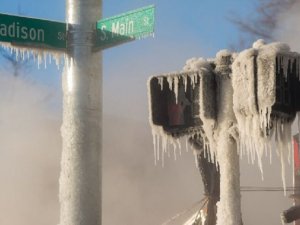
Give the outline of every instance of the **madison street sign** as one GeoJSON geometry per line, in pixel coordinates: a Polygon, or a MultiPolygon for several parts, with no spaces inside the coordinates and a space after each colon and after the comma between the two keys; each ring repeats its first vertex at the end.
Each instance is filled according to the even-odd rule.
{"type": "Polygon", "coordinates": [[[2,14],[0,14],[0,42],[8,42],[12,44],[23,46],[40,47],[45,48],[66,49],[66,29],[67,27],[65,23],[51,21],[39,19],[17,16],[2,14]]]}

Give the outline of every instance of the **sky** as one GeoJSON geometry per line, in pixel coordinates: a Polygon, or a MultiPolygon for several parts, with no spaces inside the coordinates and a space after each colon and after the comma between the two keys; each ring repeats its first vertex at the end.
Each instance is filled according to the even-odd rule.
{"type": "MultiPolygon", "coordinates": [[[[191,0],[183,2],[178,0],[166,0],[162,1],[158,0],[130,0],[118,1],[115,0],[111,1],[103,1],[103,17],[106,18],[112,16],[145,6],[154,4],[156,6],[155,25],[155,38],[150,38],[140,41],[136,41],[113,48],[108,49],[104,51],[104,79],[109,79],[113,76],[115,67],[123,67],[128,68],[130,59],[139,58],[143,54],[144,61],[155,56],[160,62],[159,58],[164,58],[164,65],[162,69],[150,64],[156,62],[148,62],[149,75],[156,73],[180,69],[187,58],[197,56],[212,57],[221,49],[226,48],[238,39],[238,30],[225,18],[230,16],[234,12],[238,12],[241,14],[250,13],[251,5],[248,0],[229,0],[225,1],[215,0],[212,1],[206,0],[197,1],[191,0]],[[223,33],[221,35],[216,35],[216,30],[223,33]]],[[[29,0],[25,1],[15,0],[10,1],[0,0],[1,6],[1,13],[16,14],[20,12],[24,15],[32,17],[61,21],[65,21],[65,2],[60,0],[48,1],[41,1],[29,0]]],[[[37,76],[36,79],[58,87],[61,71],[57,71],[54,65],[45,70],[31,71],[45,76],[37,76]]]]}
{"type": "MultiPolygon", "coordinates": [[[[177,70],[181,69],[187,59],[193,57],[214,57],[217,52],[238,41],[238,31],[234,25],[227,20],[233,13],[237,13],[241,15],[250,14],[253,6],[249,1],[245,0],[238,1],[234,0],[221,1],[219,0],[203,0],[199,1],[191,0],[186,1],[174,0],[127,0],[121,1],[113,0],[111,1],[103,1],[103,18],[107,18],[122,13],[142,7],[150,5],[155,5],[156,9],[155,18],[155,37],[128,43],[115,47],[106,49],[103,53],[104,102],[105,100],[105,94],[110,92],[105,90],[112,90],[116,88],[122,91],[126,92],[126,85],[121,85],[121,82],[115,82],[126,74],[126,82],[136,82],[135,88],[145,95],[133,96],[115,96],[106,103],[108,107],[104,107],[104,112],[111,114],[121,111],[124,106],[122,104],[126,102],[122,97],[127,98],[131,98],[146,97],[145,87],[142,83],[151,75],[177,70]],[[223,34],[221,35],[216,35],[216,31],[223,34]],[[156,62],[162,62],[160,65],[156,62]]],[[[16,14],[20,12],[25,15],[32,17],[61,21],[65,21],[65,2],[60,0],[48,1],[38,1],[30,0],[26,1],[14,0],[10,1],[0,0],[1,6],[1,13],[16,14]]],[[[62,69],[58,70],[55,65],[50,65],[45,69],[36,70],[34,65],[30,73],[34,75],[34,80],[48,86],[52,86],[60,92],[61,86],[61,77],[62,69]]],[[[137,113],[131,112],[129,115],[135,114],[136,118],[142,120],[147,112],[145,110],[137,113]]],[[[147,109],[146,104],[139,108],[147,109]]]]}
{"type": "MultiPolygon", "coordinates": [[[[194,57],[214,57],[219,50],[226,48],[238,41],[240,32],[227,18],[236,14],[244,16],[253,14],[253,2],[248,0],[121,0],[103,1],[103,17],[105,18],[152,4],[156,6],[155,25],[155,36],[117,46],[103,51],[104,145],[104,204],[104,225],[115,225],[120,223],[126,225],[159,225],[179,212],[188,208],[203,197],[201,181],[191,152],[184,153],[176,162],[172,159],[166,159],[166,168],[154,167],[153,151],[151,132],[148,123],[147,80],[149,76],[168,72],[181,70],[187,59],[194,57]]],[[[40,213],[51,225],[58,221],[57,181],[59,173],[60,137],[61,107],[61,78],[62,68],[57,69],[55,65],[49,65],[47,69],[39,69],[34,64],[26,74],[24,82],[13,87],[19,97],[13,102],[0,98],[0,109],[6,107],[10,110],[5,112],[5,118],[11,119],[11,110],[26,111],[31,112],[33,116],[20,114],[15,115],[21,119],[14,123],[13,129],[8,123],[5,128],[9,130],[5,144],[5,149],[14,149],[4,153],[2,171],[12,170],[14,164],[18,164],[17,172],[7,180],[5,201],[9,206],[10,214],[14,209],[14,205],[20,205],[17,212],[22,212],[19,220],[7,219],[9,225],[36,224],[32,222],[36,212],[29,212],[25,204],[20,202],[21,195],[37,209],[41,207],[41,201],[47,204],[47,209],[40,213]],[[30,158],[21,151],[23,145],[30,150],[30,158]],[[20,193],[16,198],[7,198],[13,191],[20,193]],[[12,144],[18,135],[22,136],[21,142],[12,144]],[[50,103],[40,103],[44,98],[51,99],[50,103]],[[21,125],[25,128],[16,134],[17,127],[21,125]],[[27,130],[31,130],[37,137],[28,134],[27,130]],[[47,198],[43,196],[43,190],[47,190],[47,198]],[[21,192],[17,187],[27,187],[21,192]],[[30,100],[30,107],[23,103],[30,100]],[[39,171],[42,167],[45,174],[39,171]],[[44,148],[45,143],[50,147],[44,148]],[[25,176],[28,180],[23,182],[25,176]],[[36,195],[31,194],[36,191],[36,195]]],[[[242,197],[244,224],[265,224],[280,225],[279,213],[290,205],[291,201],[281,193],[245,193],[242,197]],[[270,219],[264,216],[270,214],[270,219]]],[[[0,0],[0,13],[15,14],[19,12],[27,16],[60,21],[65,21],[65,2],[61,0],[25,0],[0,0]]],[[[259,186],[281,186],[279,163],[274,154],[274,164],[265,166],[265,181],[261,181],[258,167],[247,164],[245,159],[242,160],[241,181],[244,186],[254,185],[259,186]]],[[[8,87],[13,82],[3,79],[1,85],[8,87]]],[[[6,210],[6,205],[0,203],[0,209],[6,210]]],[[[7,72],[0,64],[0,72],[7,72]]],[[[181,224],[175,221],[170,225],[181,224]]],[[[2,88],[3,93],[9,89],[2,88]]],[[[0,127],[0,133],[5,131],[0,127]]]]}

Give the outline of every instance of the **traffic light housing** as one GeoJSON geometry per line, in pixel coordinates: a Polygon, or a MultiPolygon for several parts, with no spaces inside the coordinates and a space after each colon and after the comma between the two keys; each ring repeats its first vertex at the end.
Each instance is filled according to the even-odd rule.
{"type": "MultiPolygon", "coordinates": [[[[149,81],[149,92],[151,110],[150,111],[150,122],[157,126],[162,126],[164,131],[168,134],[176,137],[186,135],[186,134],[201,133],[202,122],[200,118],[200,108],[202,104],[200,102],[201,88],[201,82],[209,82],[212,84],[204,86],[211,87],[216,86],[214,76],[210,71],[191,71],[189,72],[183,72],[151,77],[149,81]],[[209,79],[206,77],[212,77],[209,79]]],[[[211,88],[210,90],[213,94],[213,100],[215,96],[215,88],[211,88]]],[[[207,102],[207,104],[213,105],[215,101],[213,102],[207,102]]]]}

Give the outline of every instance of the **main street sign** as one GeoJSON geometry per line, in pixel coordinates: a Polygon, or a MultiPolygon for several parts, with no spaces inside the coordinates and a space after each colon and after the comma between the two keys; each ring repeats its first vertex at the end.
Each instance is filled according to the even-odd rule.
{"type": "Polygon", "coordinates": [[[0,41],[18,45],[23,46],[38,47],[47,48],[62,49],[60,50],[66,49],[66,31],[67,27],[65,23],[51,21],[39,19],[17,16],[2,14],[0,14],[0,41]]]}
{"type": "Polygon", "coordinates": [[[129,41],[134,40],[138,38],[142,38],[154,33],[154,16],[155,6],[149,6],[135,10],[116,16],[98,21],[97,24],[97,38],[96,47],[103,49],[117,45],[129,41]]]}

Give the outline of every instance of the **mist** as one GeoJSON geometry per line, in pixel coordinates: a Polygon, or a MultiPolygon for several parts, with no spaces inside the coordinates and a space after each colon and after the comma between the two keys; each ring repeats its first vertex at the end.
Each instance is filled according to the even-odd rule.
{"type": "Polygon", "coordinates": [[[278,40],[286,43],[289,44],[292,50],[300,52],[300,46],[299,42],[300,30],[299,24],[300,16],[299,11],[300,13],[300,2],[296,1],[291,7],[281,12],[277,17],[277,26],[274,32],[273,36],[275,40],[278,40]]]}
{"type": "Polygon", "coordinates": [[[59,126],[60,120],[58,114],[51,109],[51,96],[53,96],[52,90],[44,86],[35,84],[28,79],[13,77],[11,74],[0,74],[0,88],[1,92],[0,99],[0,181],[1,188],[0,197],[0,224],[14,225],[21,224],[55,224],[58,217],[57,205],[58,200],[57,189],[57,180],[59,173],[59,162],[61,141],[59,133],[59,126]]]}
{"type": "MultiPolygon", "coordinates": [[[[1,94],[0,99],[0,128],[1,158],[0,166],[1,182],[0,207],[1,211],[0,218],[0,224],[14,225],[49,224],[58,224],[59,220],[58,181],[60,168],[61,142],[60,128],[61,124],[61,110],[52,108],[53,102],[60,102],[62,97],[60,91],[33,82],[21,76],[16,78],[8,74],[1,74],[0,79],[1,94]]],[[[148,225],[161,224],[178,212],[190,207],[202,198],[201,179],[195,166],[192,152],[183,152],[182,157],[176,163],[173,158],[167,159],[165,168],[154,166],[152,139],[151,133],[146,117],[144,121],[125,118],[121,116],[104,114],[103,149],[103,224],[113,225],[118,224],[136,225],[141,224],[148,225]]],[[[122,112],[126,115],[138,109],[140,104],[136,104],[137,107],[124,107],[122,112]]],[[[128,101],[128,105],[134,105],[134,99],[128,101]]]]}

